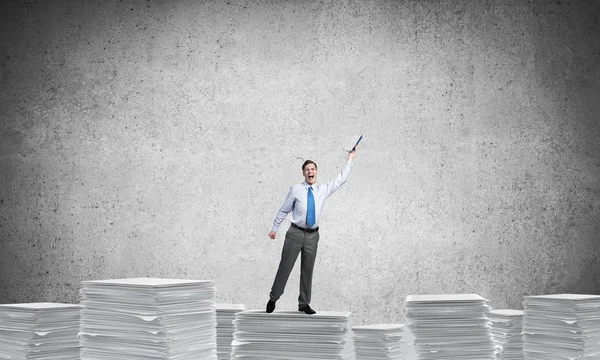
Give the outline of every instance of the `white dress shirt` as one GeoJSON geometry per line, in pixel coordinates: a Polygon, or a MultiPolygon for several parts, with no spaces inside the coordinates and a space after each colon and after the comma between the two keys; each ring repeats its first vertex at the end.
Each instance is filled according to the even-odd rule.
{"type": "MultiPolygon", "coordinates": [[[[308,188],[311,186],[305,181],[301,183],[293,185],[290,189],[284,202],[277,214],[273,223],[272,231],[276,232],[288,213],[292,212],[291,222],[300,227],[309,228],[306,224],[307,208],[307,200],[308,188]]],[[[315,184],[311,185],[315,202],[315,223],[310,228],[317,228],[325,200],[339,188],[347,179],[351,170],[352,160],[348,160],[337,177],[324,184],[319,185],[315,184]]]]}

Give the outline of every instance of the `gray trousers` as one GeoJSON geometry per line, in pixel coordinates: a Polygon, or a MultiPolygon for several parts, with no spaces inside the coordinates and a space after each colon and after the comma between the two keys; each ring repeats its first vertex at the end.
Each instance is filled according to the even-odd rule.
{"type": "Polygon", "coordinates": [[[298,229],[291,227],[287,231],[283,247],[279,266],[270,294],[271,301],[277,301],[283,293],[290,274],[293,268],[299,253],[301,254],[300,294],[298,298],[299,307],[309,304],[311,299],[312,278],[314,265],[316,257],[319,238],[319,232],[308,233],[298,229]]]}

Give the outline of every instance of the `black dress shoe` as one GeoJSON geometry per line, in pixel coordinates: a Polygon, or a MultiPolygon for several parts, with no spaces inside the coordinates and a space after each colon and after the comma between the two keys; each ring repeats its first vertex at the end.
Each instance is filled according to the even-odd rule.
{"type": "Polygon", "coordinates": [[[274,311],[275,307],[275,302],[271,300],[269,300],[266,306],[266,312],[268,313],[272,313],[274,311]]]}
{"type": "Polygon", "coordinates": [[[306,314],[311,315],[316,313],[309,305],[305,305],[303,306],[298,308],[298,311],[303,312],[306,314]]]}

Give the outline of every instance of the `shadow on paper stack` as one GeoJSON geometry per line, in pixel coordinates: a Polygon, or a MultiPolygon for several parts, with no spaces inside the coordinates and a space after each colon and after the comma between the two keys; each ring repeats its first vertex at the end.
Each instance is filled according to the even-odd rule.
{"type": "Polygon", "coordinates": [[[354,326],[352,329],[354,336],[354,344],[356,356],[356,360],[376,360],[399,359],[405,359],[406,355],[404,352],[405,349],[403,335],[404,324],[372,324],[374,325],[354,326]]]}
{"type": "Polygon", "coordinates": [[[232,359],[256,360],[279,359],[293,360],[324,359],[352,359],[354,354],[351,345],[350,312],[332,312],[322,311],[312,315],[308,315],[295,311],[276,311],[270,314],[262,310],[247,310],[236,314],[234,338],[232,346],[232,359]]]}
{"type": "Polygon", "coordinates": [[[80,353],[78,334],[80,316],[79,305],[52,303],[28,303],[24,304],[12,304],[0,305],[0,359],[55,359],[60,360],[79,359],[80,353]]]}
{"type": "Polygon", "coordinates": [[[216,327],[217,345],[217,358],[220,360],[227,360],[231,359],[231,345],[233,340],[234,326],[233,322],[235,319],[235,314],[246,309],[244,304],[216,304],[216,315],[217,323],[216,327]]]}
{"type": "Polygon", "coordinates": [[[84,281],[81,291],[81,324],[80,331],[81,359],[216,359],[215,310],[214,298],[215,292],[213,281],[138,278],[97,281],[84,281]]]}
{"type": "Polygon", "coordinates": [[[522,331],[524,311],[507,309],[495,309],[489,311],[488,316],[491,322],[491,332],[495,347],[496,354],[495,355],[497,360],[520,360],[524,359],[523,346],[523,338],[522,331]]]}
{"type": "Polygon", "coordinates": [[[523,325],[525,358],[533,360],[540,359],[600,359],[600,295],[563,294],[526,296],[523,301],[525,314],[523,325]]]}
{"type": "Polygon", "coordinates": [[[453,294],[449,295],[408,295],[405,304],[405,317],[412,332],[418,360],[434,360],[447,359],[460,360],[464,359],[479,360],[494,358],[494,349],[489,327],[489,321],[486,313],[489,308],[485,299],[475,294],[453,294]]]}

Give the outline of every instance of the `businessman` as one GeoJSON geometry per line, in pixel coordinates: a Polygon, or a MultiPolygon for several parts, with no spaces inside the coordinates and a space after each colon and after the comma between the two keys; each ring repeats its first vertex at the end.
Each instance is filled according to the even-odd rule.
{"type": "Polygon", "coordinates": [[[310,160],[306,160],[302,166],[304,181],[291,187],[283,204],[275,217],[269,237],[274,240],[279,227],[288,214],[292,212],[291,225],[286,234],[279,265],[266,308],[266,313],[273,313],[276,302],[283,293],[289,276],[299,254],[301,254],[300,294],[298,298],[298,310],[307,314],[316,314],[310,306],[313,268],[315,262],[319,238],[319,221],[325,200],[339,188],[347,179],[351,169],[352,161],[356,154],[356,146],[353,151],[349,152],[346,163],[338,176],[325,184],[316,185],[318,171],[317,164],[310,160]]]}

